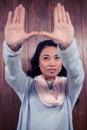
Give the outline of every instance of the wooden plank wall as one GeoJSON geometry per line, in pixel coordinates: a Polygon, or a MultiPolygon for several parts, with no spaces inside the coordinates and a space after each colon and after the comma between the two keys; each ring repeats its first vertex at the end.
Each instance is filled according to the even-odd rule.
{"type": "MultiPolygon", "coordinates": [[[[79,97],[77,104],[74,109],[73,112],[73,116],[74,130],[87,130],[87,0],[31,0],[33,1],[27,0],[0,0],[0,130],[16,130],[18,118],[19,110],[20,106],[20,102],[16,94],[15,93],[9,86],[6,82],[4,76],[4,64],[2,56],[2,49],[4,37],[4,28],[6,23],[8,11],[10,10],[14,10],[17,5],[21,3],[23,4],[26,9],[26,15],[25,28],[26,32],[30,32],[31,31],[36,30],[40,31],[43,30],[51,32],[53,29],[53,10],[55,5],[59,2],[65,5],[66,9],[69,11],[71,16],[72,22],[75,28],[75,36],[77,40],[78,44],[78,47],[83,64],[85,72],[85,78],[82,91],[79,97]]],[[[26,42],[26,44],[24,46],[24,50],[22,54],[22,58],[23,68],[25,72],[27,71],[30,66],[30,64],[29,62],[35,50],[36,46],[38,43],[40,41],[47,38],[41,37],[35,37],[26,42]]]]}

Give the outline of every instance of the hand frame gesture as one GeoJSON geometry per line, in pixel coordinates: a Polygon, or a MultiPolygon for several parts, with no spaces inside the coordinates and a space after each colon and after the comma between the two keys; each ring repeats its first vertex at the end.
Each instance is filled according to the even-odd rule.
{"type": "Polygon", "coordinates": [[[20,5],[17,7],[16,8],[14,12],[13,16],[12,18],[12,14],[11,10],[8,14],[8,16],[7,23],[5,29],[5,39],[8,45],[14,47],[16,47],[22,45],[25,40],[33,36],[39,34],[35,31],[34,31],[30,33],[26,33],[24,30],[25,15],[25,8],[21,5],[20,5]]]}
{"type": "Polygon", "coordinates": [[[71,21],[70,17],[68,12],[66,11],[65,10],[64,6],[62,6],[59,2],[56,7],[54,9],[54,29],[52,33],[46,32],[43,31],[38,34],[41,35],[42,35],[50,38],[55,41],[57,42],[55,43],[58,43],[61,48],[65,48],[69,46],[71,43],[73,39],[74,35],[74,29],[72,24],[71,21]]]}

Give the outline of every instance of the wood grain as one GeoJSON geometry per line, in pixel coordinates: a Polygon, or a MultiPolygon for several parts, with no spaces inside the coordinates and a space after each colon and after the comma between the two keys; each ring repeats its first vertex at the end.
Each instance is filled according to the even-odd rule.
{"type": "MultiPolygon", "coordinates": [[[[10,10],[14,11],[15,7],[19,4],[23,4],[26,9],[25,32],[26,31],[27,33],[34,30],[41,31],[45,31],[52,32],[54,27],[53,15],[53,11],[55,6],[58,2],[62,3],[70,14],[75,30],[75,35],[77,42],[80,55],[84,67],[85,73],[85,78],[82,91],[81,92],[77,102],[73,111],[73,118],[74,130],[87,130],[87,78],[87,29],[87,0],[31,0],[33,1],[27,0],[9,0],[11,1],[5,0],[0,0],[0,130],[16,130],[20,106],[20,101],[18,97],[11,87],[7,84],[5,80],[4,69],[4,65],[2,53],[4,37],[4,28],[6,23],[7,17],[7,15],[9,11],[10,10]]],[[[33,55],[37,45],[40,41],[47,39],[46,37],[41,36],[37,36],[33,38],[32,38],[25,43],[22,55],[21,56],[23,68],[25,72],[29,69],[30,65],[30,60],[33,55]]]]}

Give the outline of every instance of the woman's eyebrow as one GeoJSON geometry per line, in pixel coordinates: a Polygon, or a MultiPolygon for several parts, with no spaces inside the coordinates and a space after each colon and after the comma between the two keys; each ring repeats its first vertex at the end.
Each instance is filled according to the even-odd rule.
{"type": "Polygon", "coordinates": [[[42,57],[47,56],[51,56],[49,54],[46,54],[42,55],[42,57]]]}
{"type": "MultiPolygon", "coordinates": [[[[42,57],[46,56],[50,56],[52,55],[47,54],[43,54],[42,57]]],[[[54,56],[54,57],[56,56],[60,57],[58,56],[60,55],[56,54],[52,56],[54,56]]]]}
{"type": "Polygon", "coordinates": [[[54,56],[58,56],[59,58],[59,54],[55,54],[54,56]]]}

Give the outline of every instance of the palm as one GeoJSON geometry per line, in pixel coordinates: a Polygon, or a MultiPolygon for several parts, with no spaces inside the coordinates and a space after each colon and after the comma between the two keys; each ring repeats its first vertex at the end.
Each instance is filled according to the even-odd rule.
{"type": "Polygon", "coordinates": [[[14,23],[12,24],[7,26],[5,30],[5,37],[7,41],[7,43],[9,43],[13,44],[11,43],[15,44],[15,45],[20,43],[24,41],[25,39],[24,38],[26,34],[22,26],[20,26],[22,25],[18,23],[14,23]]]}
{"type": "Polygon", "coordinates": [[[23,6],[22,5],[18,5],[20,6],[16,7],[15,11],[13,15],[13,19],[12,16],[12,12],[9,12],[8,17],[7,23],[5,29],[5,39],[8,44],[9,45],[15,47],[23,44],[24,41],[29,38],[33,36],[38,34],[38,33],[34,31],[30,33],[26,33],[24,30],[24,26],[25,16],[25,10],[23,6]]]}
{"type": "Polygon", "coordinates": [[[73,26],[66,24],[68,23],[61,22],[63,23],[58,23],[54,29],[54,30],[51,36],[52,36],[52,38],[56,40],[57,41],[59,42],[57,43],[64,43],[68,42],[69,38],[71,38],[71,40],[74,33],[74,31],[73,26]]]}
{"type": "Polygon", "coordinates": [[[38,34],[45,36],[46,36],[50,38],[55,41],[57,42],[55,43],[57,43],[61,46],[62,45],[66,47],[69,46],[73,39],[74,35],[74,29],[72,24],[71,21],[70,17],[68,12],[65,11],[64,6],[62,6],[59,4],[58,3],[54,10],[54,29],[52,33],[45,32],[43,31],[38,34]]]}

